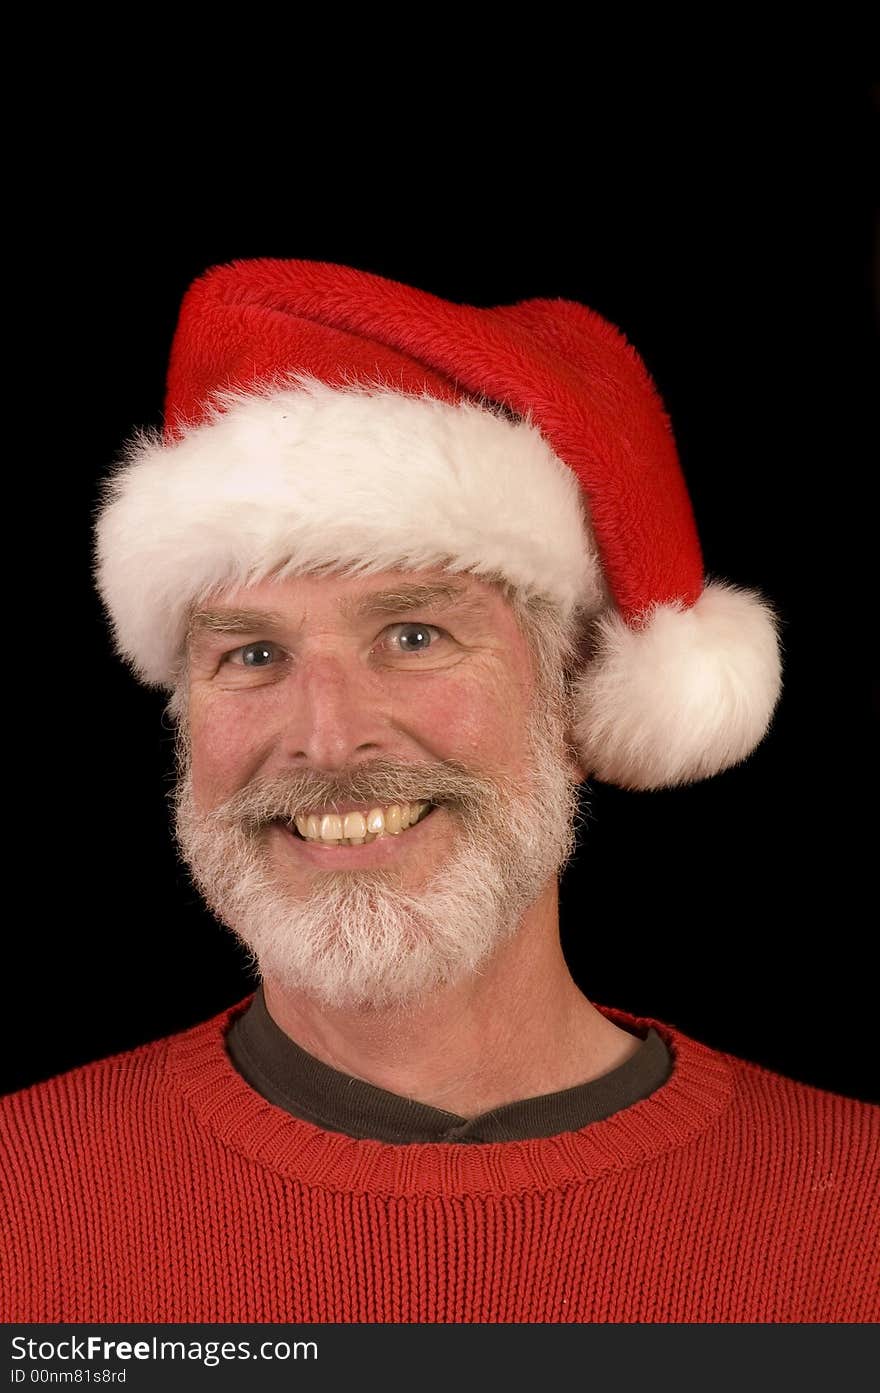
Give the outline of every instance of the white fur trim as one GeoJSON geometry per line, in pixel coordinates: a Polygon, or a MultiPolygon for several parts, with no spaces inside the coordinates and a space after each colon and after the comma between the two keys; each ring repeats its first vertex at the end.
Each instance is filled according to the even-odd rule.
{"type": "Polygon", "coordinates": [[[608,611],[595,621],[595,649],[576,686],[577,718],[573,735],[589,778],[635,790],[649,790],[694,782],[714,775],[746,758],[764,738],[781,691],[781,662],[776,613],[762,595],[721,581],[710,581],[694,606],[660,605],[652,609],[641,632],[626,625],[616,611],[608,611]]]}
{"type": "Polygon", "coordinates": [[[438,567],[484,575],[500,573],[519,588],[552,597],[566,616],[578,605],[591,614],[607,603],[607,593],[580,486],[534,425],[467,401],[455,404],[400,393],[376,383],[331,387],[306,374],[293,374],[286,382],[261,389],[218,393],[210,417],[175,443],[165,444],[160,433],[138,432],[104,489],[97,525],[95,579],[112,622],[117,649],[145,683],[168,687],[182,646],[189,604],[219,588],[324,569],[367,575],[387,570],[438,567]]]}

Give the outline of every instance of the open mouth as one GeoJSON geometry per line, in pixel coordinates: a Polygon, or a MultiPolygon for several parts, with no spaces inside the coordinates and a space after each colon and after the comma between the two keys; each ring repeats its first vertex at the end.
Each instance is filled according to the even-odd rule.
{"type": "Polygon", "coordinates": [[[346,819],[344,815],[337,816],[326,826],[322,826],[317,817],[301,817],[290,823],[279,820],[278,825],[283,827],[298,841],[317,848],[361,847],[379,840],[396,840],[428,819],[440,805],[421,800],[421,802],[374,809],[373,813],[383,814],[377,819],[373,814],[357,815],[353,830],[355,834],[348,837],[332,833],[342,833],[346,819]],[[371,831],[368,823],[378,829],[371,831]]]}

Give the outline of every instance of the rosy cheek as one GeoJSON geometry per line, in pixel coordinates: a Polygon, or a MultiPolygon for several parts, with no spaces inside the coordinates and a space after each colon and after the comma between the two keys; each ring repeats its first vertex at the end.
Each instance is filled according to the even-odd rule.
{"type": "Polygon", "coordinates": [[[505,754],[510,754],[510,730],[497,713],[510,709],[510,695],[493,694],[488,698],[485,690],[472,692],[459,683],[446,686],[435,684],[430,692],[424,691],[416,713],[408,709],[409,721],[401,705],[394,712],[401,727],[412,731],[425,747],[441,758],[448,758],[477,765],[503,761],[505,754]],[[487,705],[493,714],[487,720],[487,705]]]}
{"type": "Polygon", "coordinates": [[[217,710],[192,712],[191,717],[191,737],[193,789],[197,802],[212,806],[233,793],[246,782],[256,763],[251,741],[239,722],[217,710]]]}

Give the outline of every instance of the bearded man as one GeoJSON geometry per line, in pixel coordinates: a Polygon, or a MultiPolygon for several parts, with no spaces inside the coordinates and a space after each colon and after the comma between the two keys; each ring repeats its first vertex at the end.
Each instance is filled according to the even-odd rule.
{"type": "Polygon", "coordinates": [[[558,879],[575,850],[579,787],[588,777],[643,791],[709,778],[747,758],[767,732],[781,689],[777,614],[763,596],[707,577],[668,418],[642,360],[615,327],[575,302],[539,299],[487,310],[457,305],[377,276],[326,263],[262,260],[212,268],[188,290],[172,349],[163,433],[138,433],[105,486],[97,527],[96,577],[120,653],[143,681],[166,689],[177,732],[176,840],[206,903],[251,953],[260,987],[207,1023],[15,1094],[2,1110],[12,1181],[4,1188],[5,1222],[15,1234],[2,1318],[21,1321],[308,1322],[863,1321],[879,1315],[876,1274],[878,1108],[811,1088],[706,1046],[669,1024],[590,1002],[571,978],[559,942],[558,879]]]}

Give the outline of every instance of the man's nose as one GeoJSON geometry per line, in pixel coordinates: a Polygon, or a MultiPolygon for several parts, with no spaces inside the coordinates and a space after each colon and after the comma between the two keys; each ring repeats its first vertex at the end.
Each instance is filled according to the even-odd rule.
{"type": "Polygon", "coordinates": [[[298,657],[296,679],[289,687],[289,701],[284,728],[284,755],[289,760],[327,770],[341,769],[367,755],[376,756],[388,750],[391,725],[391,701],[386,687],[378,674],[369,671],[362,662],[336,654],[313,654],[298,657]]]}

